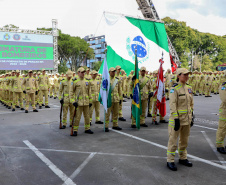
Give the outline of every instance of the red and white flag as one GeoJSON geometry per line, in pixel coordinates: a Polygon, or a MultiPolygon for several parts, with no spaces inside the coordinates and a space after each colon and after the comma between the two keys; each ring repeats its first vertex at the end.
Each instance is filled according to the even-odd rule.
{"type": "Polygon", "coordinates": [[[157,93],[157,107],[159,110],[159,112],[163,118],[166,114],[166,106],[165,91],[164,78],[163,74],[163,70],[162,65],[164,62],[161,58],[159,61],[160,63],[160,67],[158,71],[157,82],[157,89],[155,93],[155,96],[157,93]]]}

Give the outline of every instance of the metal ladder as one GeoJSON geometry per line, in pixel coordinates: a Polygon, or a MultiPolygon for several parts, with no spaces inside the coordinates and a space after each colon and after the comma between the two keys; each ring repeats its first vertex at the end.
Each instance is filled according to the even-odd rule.
{"type": "MultiPolygon", "coordinates": [[[[156,10],[152,0],[136,0],[139,7],[139,11],[140,9],[142,13],[144,17],[144,18],[148,19],[161,20],[159,17],[159,16],[156,10]]],[[[178,55],[169,38],[167,34],[169,49],[170,55],[173,57],[174,63],[175,61],[177,65],[180,66],[180,61],[178,55]]]]}

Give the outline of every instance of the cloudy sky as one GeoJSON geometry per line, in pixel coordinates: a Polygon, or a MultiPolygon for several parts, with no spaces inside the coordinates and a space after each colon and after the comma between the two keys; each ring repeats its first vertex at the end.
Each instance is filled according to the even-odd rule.
{"type": "MultiPolygon", "coordinates": [[[[101,34],[100,26],[100,21],[103,17],[102,16],[104,11],[119,13],[135,16],[142,16],[141,12],[138,10],[138,6],[135,0],[41,0],[37,1],[31,0],[0,0],[0,27],[1,27],[7,24],[13,24],[25,29],[35,29],[38,27],[51,27],[51,19],[58,19],[59,25],[58,27],[65,33],[75,36],[83,37],[90,34],[101,34]]],[[[207,32],[219,35],[226,35],[226,0],[152,0],[161,19],[167,16],[185,22],[191,27],[197,29],[202,32],[207,32]]]]}

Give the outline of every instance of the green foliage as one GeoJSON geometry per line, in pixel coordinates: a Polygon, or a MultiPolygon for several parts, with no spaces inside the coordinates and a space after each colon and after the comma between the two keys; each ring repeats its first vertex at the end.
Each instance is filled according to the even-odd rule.
{"type": "Polygon", "coordinates": [[[191,61],[191,57],[187,57],[192,54],[192,50],[194,55],[199,55],[199,57],[196,57],[196,64],[195,68],[199,70],[198,64],[201,60],[201,59],[200,55],[208,55],[208,59],[207,60],[207,56],[205,56],[205,60],[209,61],[210,59],[211,66],[208,61],[207,63],[205,62],[202,66],[202,68],[214,70],[216,66],[221,64],[226,63],[226,35],[221,37],[222,36],[217,36],[213,34],[207,33],[202,33],[198,31],[187,26],[185,22],[177,21],[177,20],[167,17],[162,20],[166,23],[165,24],[166,31],[169,37],[179,56],[181,62],[181,66],[187,68],[188,61],[191,61]],[[204,67],[203,66],[203,65],[208,65],[204,67]]]}
{"type": "Polygon", "coordinates": [[[93,65],[93,70],[99,71],[100,67],[101,67],[102,61],[96,61],[98,62],[94,62],[93,65]]]}
{"type": "Polygon", "coordinates": [[[202,64],[202,71],[212,71],[213,69],[216,70],[213,68],[213,64],[210,58],[209,59],[209,55],[205,54],[207,55],[204,55],[202,62],[203,66],[202,64]]]}
{"type": "Polygon", "coordinates": [[[65,73],[64,74],[68,71],[68,68],[65,61],[64,61],[60,63],[58,67],[58,70],[59,74],[65,73]]]}

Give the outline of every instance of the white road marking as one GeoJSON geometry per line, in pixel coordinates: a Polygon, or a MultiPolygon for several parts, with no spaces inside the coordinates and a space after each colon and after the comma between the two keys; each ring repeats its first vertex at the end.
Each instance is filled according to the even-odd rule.
{"type": "MultiPolygon", "coordinates": [[[[213,151],[216,155],[219,160],[220,161],[224,161],[224,159],[221,155],[221,154],[217,152],[216,147],[212,142],[207,135],[205,131],[201,131],[203,135],[209,144],[213,151]]],[[[222,165],[226,166],[225,162],[224,164],[223,162],[222,165]]]]}
{"type": "Polygon", "coordinates": [[[68,177],[47,158],[33,145],[27,140],[24,140],[26,141],[22,141],[40,158],[56,175],[64,182],[67,181],[66,185],[77,185],[68,177]]]}
{"type": "MultiPolygon", "coordinates": [[[[88,163],[95,155],[97,153],[91,153],[86,159],[73,173],[70,177],[69,180],[74,179],[82,170],[88,163]]],[[[68,178],[63,184],[63,185],[67,185],[68,183],[67,182],[68,178]]]]}
{"type": "MultiPolygon", "coordinates": [[[[153,142],[149,141],[145,139],[140,138],[136,136],[131,135],[120,131],[110,129],[113,131],[122,135],[124,135],[137,140],[153,145],[163,149],[167,150],[167,147],[153,142]]],[[[187,156],[196,160],[210,165],[216,167],[226,170],[226,166],[223,166],[205,159],[192,155],[188,154],[187,156]]]]}
{"type": "Polygon", "coordinates": [[[211,130],[215,130],[216,132],[217,129],[209,127],[207,127],[195,124],[194,126],[202,128],[210,129],[211,130]]]}
{"type": "MultiPolygon", "coordinates": [[[[125,154],[112,153],[96,152],[89,152],[81,151],[65,150],[48,149],[44,149],[40,148],[37,150],[41,151],[58,152],[72,153],[85,154],[90,154],[95,153],[97,155],[102,155],[115,156],[130,157],[147,158],[162,159],[166,159],[166,157],[156,156],[141,155],[125,154]]],[[[0,148],[15,149],[30,150],[29,148],[25,147],[21,147],[5,146],[0,146],[0,148]]]]}

